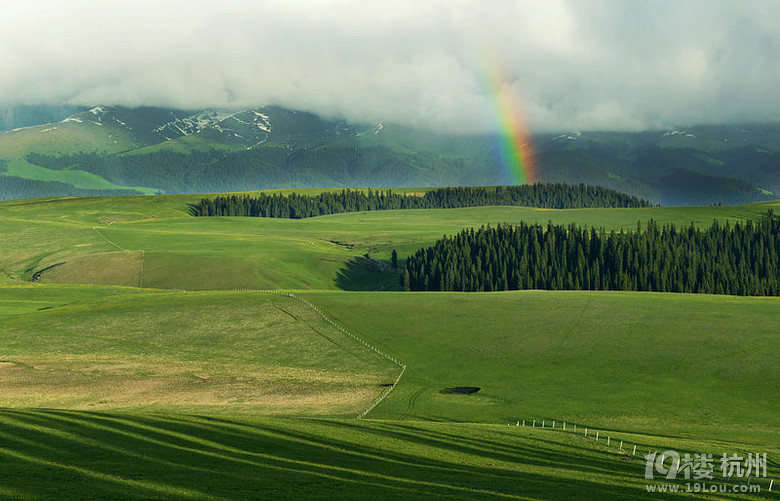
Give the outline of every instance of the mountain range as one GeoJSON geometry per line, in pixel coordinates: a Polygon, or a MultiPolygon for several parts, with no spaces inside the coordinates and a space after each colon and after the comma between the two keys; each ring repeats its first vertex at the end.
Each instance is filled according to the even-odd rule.
{"type": "MultiPolygon", "coordinates": [[[[234,191],[276,188],[308,188],[487,185],[508,184],[510,177],[502,161],[499,137],[492,135],[455,135],[386,123],[358,124],[274,106],[245,110],[204,110],[188,111],[162,108],[103,106],[85,108],[37,106],[0,109],[0,179],[0,199],[44,196],[141,194],[234,191]]],[[[598,184],[666,205],[734,204],[777,198],[780,191],[780,123],[768,124],[713,125],[640,132],[573,132],[532,136],[537,181],[598,184]]]]}

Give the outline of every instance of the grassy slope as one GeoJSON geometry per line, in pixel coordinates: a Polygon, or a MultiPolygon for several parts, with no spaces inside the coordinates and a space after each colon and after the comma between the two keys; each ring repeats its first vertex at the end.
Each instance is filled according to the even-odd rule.
{"type": "MultiPolygon", "coordinates": [[[[5,442],[0,448],[0,471],[3,475],[0,496],[23,499],[103,498],[142,499],[333,499],[658,499],[664,496],[647,494],[644,485],[644,460],[618,455],[600,443],[557,432],[491,425],[276,419],[250,417],[228,418],[197,416],[0,410],[0,434],[5,442]]],[[[670,441],[681,450],[704,450],[713,444],[670,441]]],[[[711,496],[718,499],[767,499],[744,494],[711,496]]],[[[766,491],[767,481],[758,481],[766,491]]]]}
{"type": "Polygon", "coordinates": [[[163,292],[127,293],[128,289],[101,289],[105,297],[79,295],[82,289],[71,287],[31,287],[0,290],[1,296],[14,298],[9,306],[3,303],[0,320],[0,343],[4,350],[0,367],[4,389],[0,397],[0,407],[44,407],[78,409],[125,409],[188,412],[247,412],[354,416],[369,406],[382,392],[381,384],[392,382],[399,370],[395,365],[336,330],[308,306],[287,297],[242,293],[167,293],[163,292]],[[56,300],[69,302],[60,306],[52,306],[56,300]]]}
{"type": "Polygon", "coordinates": [[[343,214],[299,220],[256,218],[193,218],[186,215],[187,204],[198,199],[197,195],[180,196],[64,199],[7,202],[0,204],[0,230],[13,236],[0,244],[0,268],[11,277],[25,276],[60,263],[66,263],[43,274],[44,281],[100,283],[188,289],[279,288],[310,289],[370,289],[395,287],[395,274],[379,272],[354,261],[365,253],[386,262],[394,247],[402,257],[448,233],[453,234],[465,227],[491,223],[523,221],[590,224],[614,229],[635,227],[637,220],[655,219],[661,222],[709,224],[713,218],[737,220],[756,217],[774,204],[758,204],[736,207],[548,210],[511,207],[488,207],[442,210],[389,211],[343,214]],[[140,256],[119,258],[106,252],[133,251],[140,256]],[[109,277],[99,270],[112,270],[109,277]]]}
{"type": "Polygon", "coordinates": [[[0,132],[0,157],[8,162],[8,174],[27,179],[46,181],[55,181],[72,185],[78,188],[91,189],[111,189],[132,188],[151,195],[155,190],[143,187],[129,187],[116,185],[95,174],[80,170],[53,170],[31,164],[25,160],[26,155],[32,152],[46,154],[68,154],[89,151],[97,151],[113,153],[137,147],[138,145],[117,129],[109,125],[80,124],[64,122],[56,124],[24,128],[20,130],[0,132]]]}
{"type": "MultiPolygon", "coordinates": [[[[561,498],[645,497],[643,455],[648,449],[699,452],[765,451],[777,457],[777,370],[771,359],[776,349],[777,299],[631,293],[529,292],[494,294],[309,293],[305,295],[358,333],[401,358],[409,366],[397,389],[369,416],[386,421],[268,418],[256,414],[339,415],[371,400],[364,396],[345,403],[339,391],[372,388],[395,372],[384,369],[367,376],[364,369],[378,369],[375,355],[355,360],[317,337],[300,332],[300,321],[267,306],[274,301],[301,319],[312,312],[298,311],[288,298],[250,293],[177,293],[106,287],[37,285],[0,288],[0,338],[4,387],[0,415],[2,496],[23,498],[114,497],[241,498],[293,494],[308,498],[350,497],[561,498]],[[506,426],[508,421],[558,418],[558,432],[506,426]],[[455,385],[480,385],[484,390],[473,396],[441,395],[437,389],[455,385]],[[571,434],[573,422],[598,428],[603,435],[600,443],[571,434]],[[618,454],[618,439],[638,446],[638,458],[618,454]],[[12,408],[41,406],[105,411],[25,410],[12,408]],[[569,420],[569,434],[560,433],[560,418],[569,420]],[[614,437],[610,448],[602,441],[605,434],[614,437]],[[735,328],[747,333],[741,338],[732,335],[735,328]]],[[[777,477],[776,465],[770,463],[770,477],[777,477]]]]}
{"type": "MultiPolygon", "coordinates": [[[[646,497],[642,460],[626,461],[584,437],[505,426],[507,422],[525,418],[563,419],[597,427],[642,449],[722,452],[758,450],[777,458],[777,368],[772,364],[780,318],[777,298],[743,298],[632,293],[523,292],[496,294],[429,294],[310,292],[305,295],[354,330],[409,364],[401,383],[370,416],[388,421],[250,418],[224,402],[243,398],[238,407],[263,413],[347,415],[365,407],[389,373],[371,361],[375,377],[344,362],[344,352],[303,334],[302,310],[286,316],[255,293],[178,293],[100,286],[14,285],[0,288],[0,335],[3,358],[38,367],[38,372],[13,363],[0,364],[14,391],[0,405],[7,407],[49,406],[104,410],[108,413],[8,409],[0,412],[0,495],[10,497],[140,497],[240,498],[293,494],[303,497],[500,497],[561,498],[646,497]],[[484,390],[473,396],[441,395],[437,390],[454,385],[480,385],[484,390]],[[313,366],[320,371],[290,382],[290,375],[313,366]],[[186,411],[176,415],[147,414],[151,411],[186,411]],[[216,394],[202,387],[205,382],[221,389],[216,394]],[[319,396],[305,399],[310,384],[319,396]],[[264,389],[283,388],[268,396],[264,389]]],[[[576,222],[632,229],[639,218],[707,224],[714,218],[753,218],[770,205],[666,209],[553,211],[501,208],[348,214],[298,221],[236,218],[197,220],[186,217],[186,203],[198,196],[6,202],[0,205],[0,265],[11,278],[59,261],[99,260],[69,273],[93,280],[102,255],[129,261],[144,249],[144,276],[153,277],[155,263],[170,262],[156,270],[160,279],[180,275],[200,287],[241,285],[225,276],[257,269],[246,285],[338,288],[334,275],[350,258],[368,251],[385,260],[394,246],[404,253],[464,226],[503,221],[576,222]],[[100,234],[130,250],[122,253],[100,234]]],[[[378,284],[376,276],[365,276],[365,285],[378,284]]],[[[140,276],[130,264],[124,276],[140,276]]]]}
{"type": "Polygon", "coordinates": [[[775,360],[780,329],[780,298],[748,298],[721,296],[615,292],[521,291],[501,293],[306,293],[307,297],[353,330],[393,354],[408,366],[401,385],[372,415],[388,419],[508,422],[520,419],[558,419],[612,430],[737,439],[762,445],[779,442],[780,373],[775,360]],[[440,390],[455,386],[476,386],[484,389],[472,396],[440,394],[440,390]]]}

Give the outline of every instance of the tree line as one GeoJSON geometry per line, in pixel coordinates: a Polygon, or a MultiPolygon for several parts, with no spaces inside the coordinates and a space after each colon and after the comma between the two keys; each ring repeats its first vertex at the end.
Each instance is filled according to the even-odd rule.
{"type": "Polygon", "coordinates": [[[237,216],[291,218],[295,219],[346,212],[403,209],[453,208],[495,205],[504,205],[562,209],[567,208],[610,207],[650,207],[651,203],[629,195],[601,187],[556,183],[515,186],[438,188],[427,191],[421,196],[394,192],[390,190],[355,190],[347,189],[335,192],[324,192],[314,196],[291,194],[228,195],[201,199],[199,203],[190,205],[190,213],[194,216],[237,216]]]}
{"type": "Polygon", "coordinates": [[[661,226],[651,219],[644,230],[638,222],[636,231],[607,232],[603,229],[549,224],[545,227],[538,224],[502,225],[466,230],[452,237],[444,237],[432,246],[418,251],[407,259],[400,281],[405,290],[422,291],[492,291],[530,289],[563,290],[615,290],[780,296],[780,219],[770,211],[756,222],[750,221],[735,224],[714,222],[704,230],[692,226],[678,228],[673,224],[661,226]]]}

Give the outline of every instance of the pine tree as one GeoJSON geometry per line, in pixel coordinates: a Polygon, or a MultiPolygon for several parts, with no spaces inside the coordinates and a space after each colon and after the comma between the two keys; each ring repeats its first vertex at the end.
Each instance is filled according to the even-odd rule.
{"type": "Polygon", "coordinates": [[[443,236],[435,245],[408,257],[406,269],[411,290],[469,290],[542,289],[643,290],[667,292],[690,292],[751,295],[779,295],[780,269],[780,220],[770,213],[755,223],[720,226],[717,222],[702,231],[693,226],[678,231],[674,225],[659,226],[651,220],[644,231],[637,224],[637,231],[618,232],[549,224],[545,227],[538,225],[499,226],[465,230],[454,237],[443,236]]]}

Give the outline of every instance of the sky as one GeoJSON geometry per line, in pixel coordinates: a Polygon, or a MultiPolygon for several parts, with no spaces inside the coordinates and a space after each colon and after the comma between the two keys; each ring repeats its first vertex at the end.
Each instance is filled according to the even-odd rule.
{"type": "Polygon", "coordinates": [[[780,0],[294,0],[172,1],[14,0],[2,4],[3,25],[0,31],[0,103],[156,106],[186,109],[217,108],[237,109],[273,104],[363,123],[388,122],[460,133],[491,131],[497,127],[496,91],[511,93],[530,132],[655,129],[697,124],[780,121],[780,0]]]}

